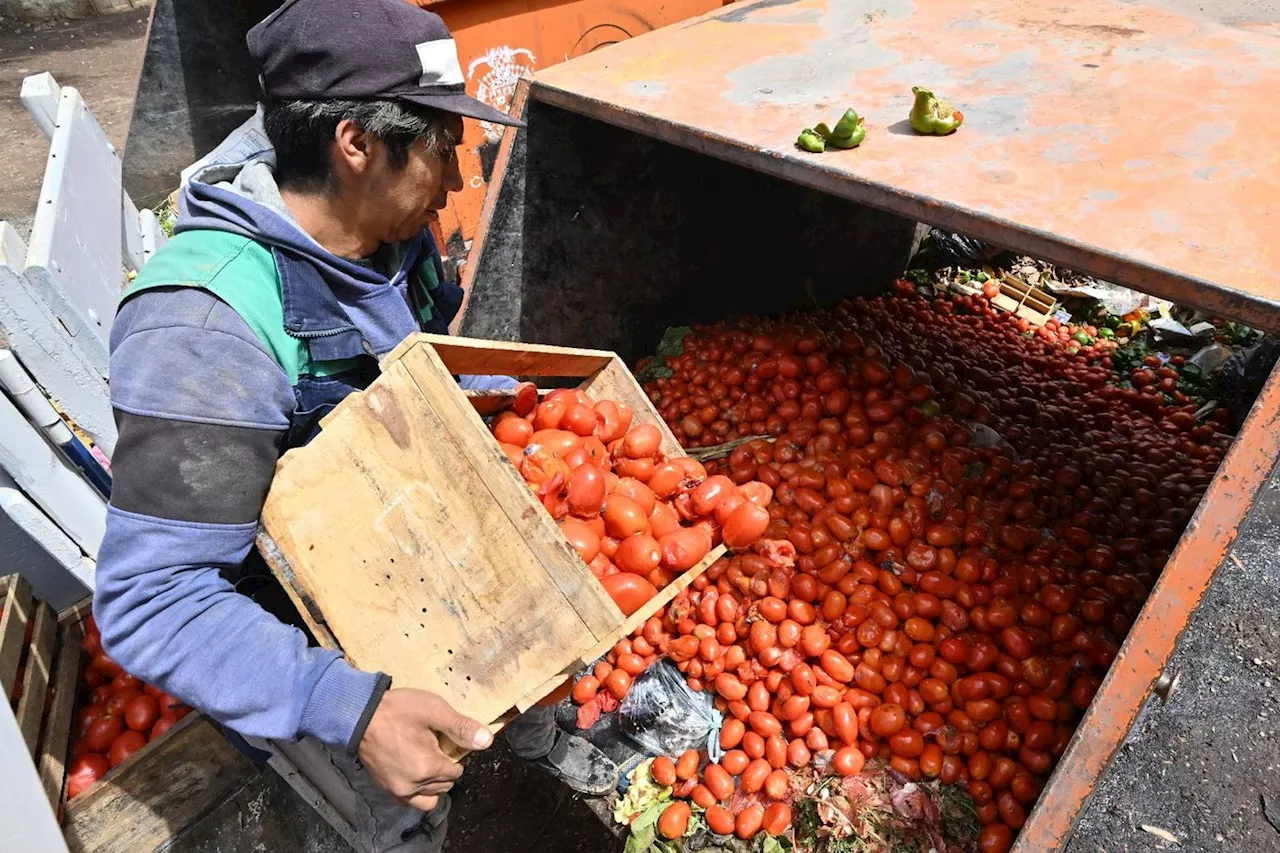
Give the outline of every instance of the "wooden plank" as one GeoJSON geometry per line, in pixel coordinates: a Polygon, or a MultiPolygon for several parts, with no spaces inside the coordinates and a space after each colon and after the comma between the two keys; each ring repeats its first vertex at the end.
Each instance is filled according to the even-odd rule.
{"type": "Polygon", "coordinates": [[[270,753],[267,764],[352,847],[358,850],[354,824],[358,807],[356,796],[335,766],[325,748],[313,739],[306,738],[293,742],[265,740],[248,736],[250,745],[270,753]]]}
{"type": "Polygon", "coordinates": [[[0,688],[7,706],[13,695],[17,672],[25,650],[25,633],[28,622],[33,616],[34,603],[30,586],[25,579],[15,575],[11,577],[9,588],[5,598],[3,614],[0,618],[0,688]]]}
{"type": "Polygon", "coordinates": [[[560,532],[556,524],[531,495],[521,475],[511,464],[479,416],[456,391],[456,385],[434,346],[422,346],[407,354],[402,361],[420,390],[439,410],[446,421],[454,425],[455,437],[493,499],[513,522],[517,520],[526,545],[534,554],[555,585],[570,603],[597,640],[611,635],[624,617],[560,532]]]}
{"type": "Polygon", "coordinates": [[[121,164],[98,123],[75,88],[62,87],[55,129],[30,239],[24,274],[104,376],[107,368],[107,342],[122,288],[121,164]]]}
{"type": "Polygon", "coordinates": [[[687,455],[668,426],[659,415],[635,378],[618,357],[614,356],[610,362],[580,385],[580,389],[595,399],[606,399],[621,400],[630,404],[633,410],[633,424],[645,422],[654,424],[662,433],[661,449],[669,458],[687,455]]]}
{"type": "Polygon", "coordinates": [[[67,804],[62,828],[71,853],[152,853],[166,847],[177,827],[191,826],[236,792],[242,784],[242,774],[235,771],[248,761],[222,736],[208,719],[192,713],[137,755],[112,770],[87,791],[67,804]]]}
{"type": "Polygon", "coordinates": [[[56,127],[58,106],[60,95],[60,88],[52,74],[44,72],[25,77],[21,85],[20,100],[34,122],[47,139],[52,139],[56,127]]]}
{"type": "Polygon", "coordinates": [[[56,614],[47,604],[41,602],[36,606],[35,624],[26,662],[22,693],[17,705],[15,715],[31,756],[35,759],[46,704],[48,683],[53,670],[57,623],[56,614]]]}
{"type": "MultiPolygon", "coordinates": [[[[526,541],[532,528],[547,546],[558,532],[548,517],[542,530],[539,507],[441,365],[438,370],[450,393],[424,394],[402,361],[389,365],[369,389],[344,400],[315,441],[289,454],[308,462],[280,466],[261,516],[264,528],[286,557],[293,576],[281,579],[312,605],[350,661],[359,668],[390,673],[398,684],[440,692],[460,712],[487,723],[501,717],[515,700],[563,669],[597,640],[580,615],[550,581],[526,541]],[[523,490],[523,511],[512,517],[492,494],[458,434],[460,425],[493,445],[484,466],[502,472],[511,493],[523,490]],[[455,408],[438,410],[442,397],[455,408]]],[[[561,539],[561,559],[568,563],[571,548],[561,539]]],[[[584,567],[585,581],[599,588],[584,567]]]]}
{"type": "Polygon", "coordinates": [[[144,249],[143,226],[139,211],[128,194],[122,191],[121,235],[122,259],[127,269],[136,272],[142,269],[148,257],[144,249]]]}
{"type": "Polygon", "coordinates": [[[66,770],[71,727],[76,698],[81,652],[79,645],[83,634],[77,621],[62,622],[59,616],[59,623],[56,663],[52,678],[53,692],[41,737],[37,767],[43,785],[51,803],[56,809],[60,801],[66,770]]]}
{"type": "MultiPolygon", "coordinates": [[[[86,588],[93,589],[96,565],[83,555],[80,548],[38,507],[30,499],[4,471],[0,469],[0,514],[6,515],[16,526],[20,528],[55,561],[86,588]]],[[[59,578],[59,586],[64,586],[66,582],[59,578]]]]}
{"type": "Polygon", "coordinates": [[[341,647],[324,621],[324,616],[314,601],[300,590],[301,584],[287,558],[265,527],[260,525],[255,544],[267,564],[286,591],[297,612],[301,615],[312,635],[322,647],[341,651],[341,647]]]}
{"type": "MultiPolygon", "coordinates": [[[[608,365],[614,357],[613,353],[605,351],[550,346],[530,343],[489,341],[422,334],[406,341],[429,343],[452,375],[468,374],[552,377],[585,377],[608,365]]],[[[386,359],[401,357],[413,347],[402,349],[398,346],[386,359]]]]}
{"type": "Polygon", "coordinates": [[[0,330],[25,367],[45,390],[108,455],[113,452],[116,434],[104,370],[89,358],[23,274],[27,253],[26,245],[8,223],[0,221],[0,330]]]}
{"type": "Polygon", "coordinates": [[[0,465],[35,503],[86,553],[95,559],[105,531],[106,499],[92,487],[79,471],[60,454],[54,451],[44,436],[6,396],[0,394],[0,465]]]}
{"type": "Polygon", "coordinates": [[[93,599],[91,594],[74,605],[59,612],[58,621],[60,625],[76,625],[83,635],[84,620],[92,613],[92,607],[93,599]]]}
{"type": "Polygon", "coordinates": [[[651,617],[673,600],[675,596],[688,587],[718,559],[725,554],[727,549],[721,544],[708,553],[701,562],[686,572],[662,590],[622,623],[611,638],[598,644],[582,657],[581,663],[585,665],[594,661],[606,654],[618,640],[631,634],[651,617]]]}

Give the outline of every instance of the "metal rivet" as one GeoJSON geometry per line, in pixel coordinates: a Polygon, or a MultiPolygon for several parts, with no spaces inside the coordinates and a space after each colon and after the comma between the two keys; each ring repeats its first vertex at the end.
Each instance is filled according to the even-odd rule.
{"type": "Polygon", "coordinates": [[[1180,678],[1180,673],[1172,673],[1165,671],[1161,675],[1153,687],[1153,692],[1160,697],[1163,702],[1167,702],[1172,693],[1176,688],[1180,678]]]}

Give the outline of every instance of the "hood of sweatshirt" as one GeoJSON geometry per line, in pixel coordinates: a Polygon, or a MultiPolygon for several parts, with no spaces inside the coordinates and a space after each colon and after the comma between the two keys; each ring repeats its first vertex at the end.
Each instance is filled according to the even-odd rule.
{"type": "Polygon", "coordinates": [[[217,230],[241,235],[272,248],[286,292],[284,296],[287,331],[299,337],[320,336],[351,327],[358,329],[374,354],[382,355],[419,328],[407,297],[407,283],[417,264],[434,254],[434,242],[425,231],[411,241],[381,247],[373,257],[357,261],[332,254],[305,233],[289,213],[274,177],[275,152],[268,149],[254,152],[241,160],[208,164],[193,174],[181,194],[175,233],[192,230],[217,230]]]}

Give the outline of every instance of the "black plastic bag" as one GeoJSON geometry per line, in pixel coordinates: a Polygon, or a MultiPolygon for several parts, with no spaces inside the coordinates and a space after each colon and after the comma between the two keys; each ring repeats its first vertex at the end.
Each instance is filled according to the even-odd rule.
{"type": "Polygon", "coordinates": [[[923,269],[931,272],[948,267],[981,267],[993,257],[999,254],[1001,250],[994,249],[981,241],[968,236],[932,228],[922,242],[919,249],[908,265],[908,269],[923,269]]]}
{"type": "Polygon", "coordinates": [[[1280,337],[1269,335],[1251,347],[1238,351],[1225,362],[1217,376],[1217,393],[1220,403],[1231,409],[1234,429],[1238,430],[1280,357],[1280,337]]]}
{"type": "Polygon", "coordinates": [[[696,693],[689,688],[682,673],[668,660],[661,660],[652,665],[636,678],[617,712],[618,728],[651,755],[676,755],[688,749],[703,749],[717,716],[708,693],[696,693]]]}

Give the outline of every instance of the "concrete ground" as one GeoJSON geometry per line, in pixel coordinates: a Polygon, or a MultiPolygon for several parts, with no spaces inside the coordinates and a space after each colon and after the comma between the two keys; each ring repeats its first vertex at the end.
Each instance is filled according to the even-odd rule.
{"type": "Polygon", "coordinates": [[[127,134],[143,52],[148,16],[147,8],[107,16],[34,25],[11,18],[0,18],[0,128],[6,129],[0,139],[0,219],[8,220],[25,240],[29,233],[41,186],[48,149],[47,141],[30,119],[19,98],[23,77],[47,71],[53,74],[60,85],[78,88],[114,146],[122,150],[127,134]]]}

